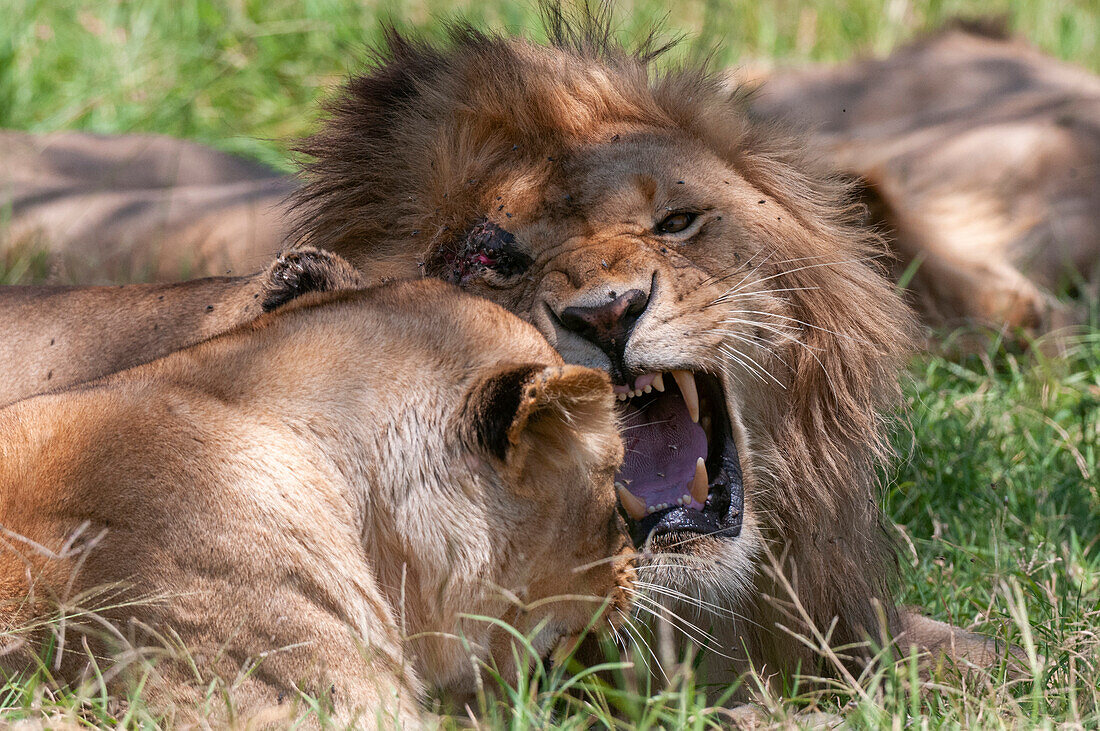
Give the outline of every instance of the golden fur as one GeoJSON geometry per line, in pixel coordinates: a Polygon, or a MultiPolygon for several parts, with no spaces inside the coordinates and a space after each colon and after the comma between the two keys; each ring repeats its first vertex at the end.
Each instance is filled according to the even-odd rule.
{"type": "Polygon", "coordinates": [[[913,318],[882,271],[883,242],[863,225],[846,185],[802,156],[799,144],[748,118],[742,98],[702,69],[655,70],[650,62],[660,49],[623,50],[612,41],[607,19],[589,17],[572,24],[551,6],[549,47],[454,25],[445,44],[433,45],[390,32],[370,71],[353,79],[331,103],[324,127],[303,145],[306,184],[294,203],[300,239],[339,253],[373,276],[423,274],[451,280],[533,322],[568,362],[610,370],[616,383],[640,373],[688,369],[720,380],[744,472],[744,522],[737,539],[702,536],[646,544],[658,557],[639,575],[692,597],[677,610],[698,613],[736,662],[712,656],[708,682],[753,665],[770,673],[814,668],[821,659],[790,633],[828,632],[834,646],[881,638],[882,623],[899,638],[907,630],[921,643],[920,618],[897,614],[890,593],[895,557],[879,506],[874,467],[886,456],[886,415],[898,406],[898,374],[912,344],[913,318]],[[618,363],[562,324],[567,308],[591,306],[633,288],[649,298],[618,363]],[[684,209],[698,214],[689,229],[671,236],[654,230],[666,214],[684,209]],[[698,609],[697,598],[722,606],[721,617],[698,609]],[[777,579],[767,553],[793,587],[793,595],[777,579]]]}
{"type": "Polygon", "coordinates": [[[307,247],[279,255],[265,270],[251,276],[206,278],[176,284],[78,287],[64,286],[0,286],[0,320],[6,323],[0,337],[0,362],[5,363],[5,378],[0,381],[0,406],[47,390],[59,390],[143,363],[229,330],[306,292],[354,288],[362,283],[358,272],[336,255],[307,247]]]}
{"type": "MultiPolygon", "coordinates": [[[[138,680],[153,665],[145,697],[191,709],[211,679],[218,678],[209,719],[224,713],[222,691],[239,719],[307,693],[333,703],[340,719],[416,725],[425,688],[465,697],[476,689],[477,660],[494,660],[507,677],[515,671],[508,633],[464,614],[501,618],[534,638],[537,651],[548,654],[558,639],[582,631],[607,598],[611,615],[623,611],[631,575],[629,545],[610,480],[622,453],[604,373],[565,365],[533,328],[497,307],[434,281],[304,297],[235,331],[80,389],[33,397],[0,410],[0,629],[6,632],[63,612],[68,620],[56,625],[61,676],[74,681],[87,663],[83,635],[107,678],[138,680]],[[163,649],[187,647],[186,658],[163,649]]],[[[36,647],[33,643],[3,660],[10,667],[36,647]]]]}

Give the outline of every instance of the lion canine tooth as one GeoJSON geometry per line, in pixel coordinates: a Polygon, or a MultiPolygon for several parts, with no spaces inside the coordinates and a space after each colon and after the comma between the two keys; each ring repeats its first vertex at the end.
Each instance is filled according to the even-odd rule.
{"type": "Polygon", "coordinates": [[[695,473],[690,488],[691,497],[700,504],[705,505],[708,494],[708,477],[704,460],[701,456],[697,461],[695,473]]]}
{"type": "Polygon", "coordinates": [[[653,388],[660,392],[665,392],[665,386],[663,380],[663,374],[658,373],[655,377],[651,384],[653,388]]]}
{"type": "Polygon", "coordinates": [[[621,503],[629,516],[636,521],[642,519],[646,514],[646,507],[645,502],[633,494],[620,482],[616,482],[615,485],[621,503]]]}
{"type": "Polygon", "coordinates": [[[689,412],[690,417],[694,423],[699,423],[699,399],[694,376],[691,372],[680,370],[675,370],[671,372],[680,390],[689,412]]]}

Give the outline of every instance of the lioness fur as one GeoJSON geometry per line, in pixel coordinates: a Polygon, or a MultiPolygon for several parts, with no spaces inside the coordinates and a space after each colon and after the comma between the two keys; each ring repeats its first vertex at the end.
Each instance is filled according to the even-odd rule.
{"type": "MultiPolygon", "coordinates": [[[[0,627],[6,634],[63,612],[57,643],[62,678],[75,681],[89,661],[80,637],[86,634],[99,671],[109,678],[138,680],[148,669],[140,659],[165,643],[186,648],[188,655],[155,657],[145,697],[183,713],[201,699],[200,689],[220,678],[210,718],[217,718],[222,692],[239,720],[304,693],[335,704],[339,719],[414,725],[425,688],[462,696],[475,692],[479,661],[494,661],[507,677],[515,673],[509,633],[471,615],[501,619],[531,637],[538,653],[547,654],[559,638],[583,631],[607,600],[609,617],[625,610],[632,551],[610,482],[622,453],[605,373],[564,364],[535,330],[499,308],[438,282],[418,282],[355,292],[310,295],[225,335],[79,389],[34,397],[0,409],[0,627]]],[[[11,667],[37,648],[32,642],[2,662],[11,667]]]]}
{"type": "Polygon", "coordinates": [[[59,390],[143,363],[229,330],[307,292],[354,288],[362,285],[362,275],[337,255],[307,247],[281,254],[264,270],[251,276],[206,278],[174,284],[75,287],[69,286],[0,286],[0,321],[7,323],[0,337],[0,362],[5,363],[5,378],[0,381],[0,405],[50,390],[59,390]]]}
{"type": "Polygon", "coordinates": [[[743,475],[743,512],[722,503],[736,536],[652,531],[649,513],[683,515],[684,494],[672,513],[634,497],[637,537],[655,557],[639,576],[684,597],[672,607],[719,638],[701,667],[706,682],[719,682],[754,666],[771,674],[838,670],[831,660],[822,667],[821,645],[865,647],[867,639],[938,650],[946,645],[920,617],[897,612],[892,596],[895,548],[880,511],[875,468],[887,455],[887,417],[899,404],[899,371],[913,346],[914,319],[883,272],[884,242],[865,225],[849,185],[804,155],[799,143],[749,118],[741,94],[729,92],[720,78],[696,66],[655,70],[653,43],[631,52],[614,42],[610,21],[599,12],[572,21],[553,5],[549,6],[549,46],[453,25],[446,43],[433,44],[390,31],[368,71],[351,79],[330,104],[324,126],[305,143],[304,186],[294,202],[299,239],[339,253],[364,270],[439,277],[498,303],[535,325],[568,362],[607,370],[623,398],[640,396],[655,375],[682,371],[719,385],[743,475]]]}

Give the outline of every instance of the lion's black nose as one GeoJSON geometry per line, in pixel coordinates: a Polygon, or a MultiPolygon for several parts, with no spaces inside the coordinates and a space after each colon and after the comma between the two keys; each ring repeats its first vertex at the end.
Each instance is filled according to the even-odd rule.
{"type": "Polygon", "coordinates": [[[564,309],[559,316],[564,327],[599,347],[611,359],[613,375],[622,377],[626,375],[623,362],[625,348],[635,324],[648,305],[649,294],[637,289],[631,289],[603,304],[591,307],[569,307],[564,309]]]}

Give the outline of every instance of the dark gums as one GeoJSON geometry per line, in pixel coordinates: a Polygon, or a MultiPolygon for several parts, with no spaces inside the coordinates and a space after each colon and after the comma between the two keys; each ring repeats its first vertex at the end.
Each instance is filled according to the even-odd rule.
{"type": "Polygon", "coordinates": [[[726,435],[722,445],[721,466],[718,474],[711,484],[707,502],[702,511],[678,506],[646,516],[634,527],[633,536],[636,546],[643,545],[648,536],[681,533],[689,533],[713,536],[720,538],[735,538],[740,535],[743,519],[744,494],[743,477],[736,445],[731,435],[726,435]]]}

